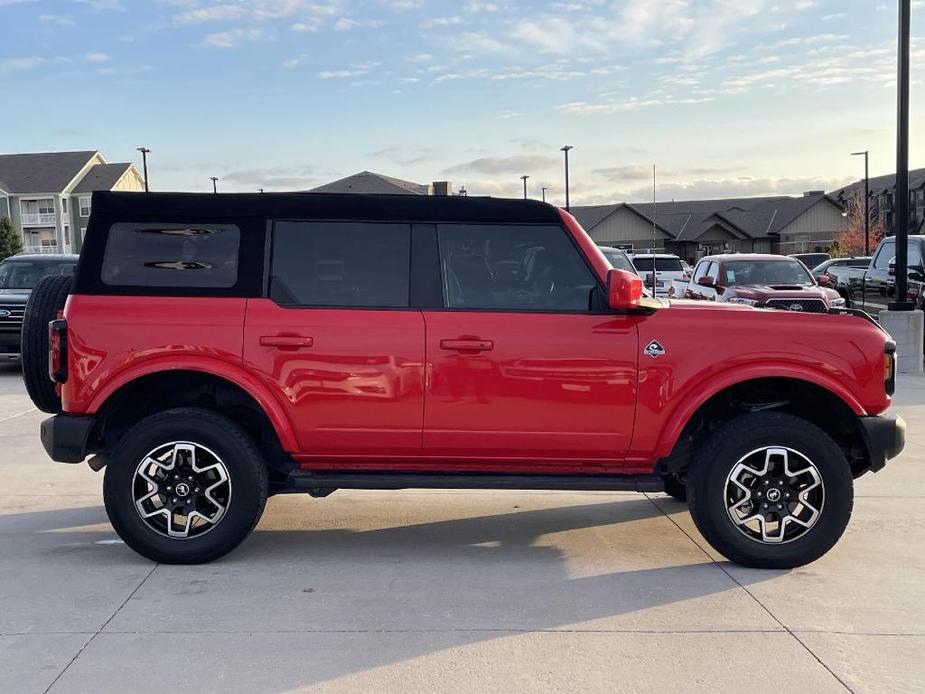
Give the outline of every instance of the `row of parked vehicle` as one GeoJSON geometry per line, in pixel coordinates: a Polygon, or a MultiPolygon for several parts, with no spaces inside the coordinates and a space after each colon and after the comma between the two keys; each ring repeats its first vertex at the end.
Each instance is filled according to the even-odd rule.
{"type": "Polygon", "coordinates": [[[808,312],[826,312],[831,308],[845,307],[847,302],[836,289],[829,286],[830,279],[823,274],[818,278],[811,273],[804,262],[796,257],[765,254],[723,254],[704,257],[692,268],[679,257],[668,254],[643,254],[631,256],[616,248],[602,248],[603,252],[614,267],[634,271],[644,279],[648,291],[661,298],[680,298],[721,302],[808,312]]]}
{"type": "MultiPolygon", "coordinates": [[[[860,292],[889,296],[895,294],[895,239],[889,236],[878,244],[873,255],[832,258],[827,253],[811,253],[786,256],[766,254],[723,254],[704,257],[692,268],[682,259],[672,254],[628,254],[620,249],[605,246],[600,249],[615,268],[631,271],[643,278],[648,292],[660,298],[679,298],[734,303],[799,311],[824,312],[832,308],[851,307],[860,292]]],[[[917,308],[925,308],[925,236],[911,236],[908,243],[909,300],[915,303],[917,308]]]]}

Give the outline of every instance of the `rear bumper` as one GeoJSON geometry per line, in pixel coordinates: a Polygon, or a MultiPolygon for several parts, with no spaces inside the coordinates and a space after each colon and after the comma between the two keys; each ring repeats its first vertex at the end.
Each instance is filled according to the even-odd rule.
{"type": "Polygon", "coordinates": [[[81,463],[89,453],[87,449],[88,443],[95,419],[91,417],[60,414],[44,420],[41,424],[40,429],[41,441],[47,453],[51,459],[58,462],[73,463],[81,463]]]}
{"type": "Polygon", "coordinates": [[[898,456],[903,450],[905,443],[906,423],[901,417],[894,415],[880,415],[882,416],[860,417],[859,421],[869,456],[870,464],[870,470],[875,472],[883,468],[888,460],[898,456]]]}

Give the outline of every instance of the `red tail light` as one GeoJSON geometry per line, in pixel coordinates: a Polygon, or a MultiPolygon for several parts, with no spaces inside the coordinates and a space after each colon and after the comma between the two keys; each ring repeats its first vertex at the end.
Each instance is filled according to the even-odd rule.
{"type": "Polygon", "coordinates": [[[52,381],[63,384],[67,379],[67,321],[62,318],[49,322],[49,375],[52,381]]]}

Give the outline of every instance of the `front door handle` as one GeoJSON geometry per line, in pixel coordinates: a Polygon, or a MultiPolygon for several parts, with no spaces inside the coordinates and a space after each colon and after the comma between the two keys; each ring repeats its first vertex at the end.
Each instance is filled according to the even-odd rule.
{"type": "Polygon", "coordinates": [[[440,349],[463,352],[481,352],[493,350],[494,344],[492,340],[472,339],[444,339],[440,341],[440,349]]]}
{"type": "Polygon", "coordinates": [[[261,336],[259,339],[259,345],[266,347],[274,347],[280,349],[296,350],[302,348],[309,348],[313,346],[313,338],[309,337],[289,335],[274,335],[270,336],[261,336]]]}

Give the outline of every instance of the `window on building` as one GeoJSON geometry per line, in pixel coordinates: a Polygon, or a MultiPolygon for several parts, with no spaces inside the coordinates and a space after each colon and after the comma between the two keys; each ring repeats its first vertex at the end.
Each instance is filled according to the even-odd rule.
{"type": "Polygon", "coordinates": [[[199,225],[116,223],[110,230],[102,264],[102,280],[106,285],[137,287],[192,288],[230,288],[237,283],[240,229],[233,225],[199,225]]]}
{"type": "Polygon", "coordinates": [[[79,206],[79,215],[82,217],[89,217],[91,213],[91,196],[81,196],[78,198],[79,206]]]}
{"type": "Polygon", "coordinates": [[[445,300],[448,308],[475,310],[543,311],[588,311],[597,281],[561,226],[480,225],[444,224],[437,226],[445,300]]]}
{"type": "Polygon", "coordinates": [[[68,213],[68,199],[64,196],[61,200],[62,206],[62,210],[65,215],[68,213]]]}
{"type": "Polygon", "coordinates": [[[273,300],[284,306],[319,306],[366,308],[400,308],[409,306],[411,237],[410,224],[351,222],[276,222],[273,228],[270,295],[273,300]]]}

